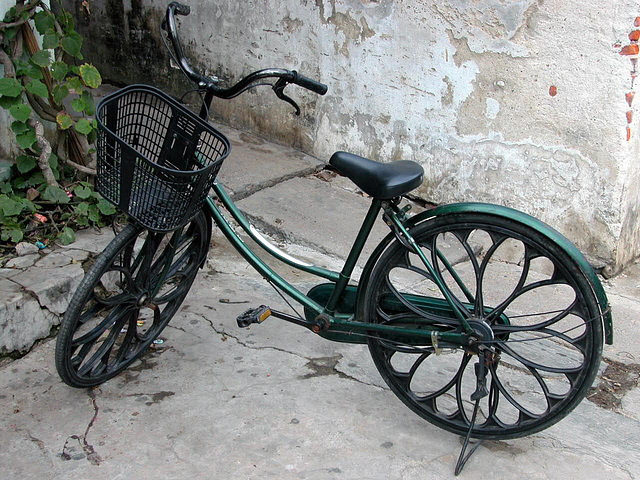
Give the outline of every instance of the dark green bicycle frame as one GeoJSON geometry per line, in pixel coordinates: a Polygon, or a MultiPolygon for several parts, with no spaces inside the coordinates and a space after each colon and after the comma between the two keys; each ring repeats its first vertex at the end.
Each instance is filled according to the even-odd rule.
{"type": "MultiPolygon", "coordinates": [[[[261,236],[243,215],[220,184],[216,183],[213,187],[216,197],[237,223],[254,241],[275,258],[293,267],[329,281],[333,286],[325,304],[321,304],[298,290],[270,268],[247,246],[226,220],[214,199],[208,197],[205,209],[234,247],[262,276],[297,302],[305,307],[307,321],[299,321],[282,313],[279,317],[305,326],[331,340],[355,343],[360,343],[375,331],[403,339],[408,339],[428,345],[440,341],[460,346],[469,345],[471,330],[466,320],[469,312],[462,312],[447,295],[448,290],[439,280],[437,275],[432,275],[445,299],[422,297],[413,300],[424,303],[424,307],[447,313],[451,318],[457,318],[460,324],[460,333],[439,331],[426,323],[418,329],[355,321],[353,314],[337,313],[337,308],[343,298],[353,296],[359,297],[358,289],[366,289],[369,274],[378,257],[394,238],[399,238],[417,253],[427,270],[432,272],[433,267],[420,249],[416,246],[408,231],[422,221],[437,216],[468,212],[488,214],[516,221],[536,230],[564,251],[576,264],[591,284],[598,301],[607,344],[613,343],[613,334],[611,314],[604,290],[593,270],[577,249],[565,238],[549,226],[526,214],[503,206],[477,203],[465,203],[442,206],[407,219],[401,213],[389,207],[389,203],[374,198],[341,272],[336,272],[305,263],[286,254],[272,245],[261,236]],[[379,213],[384,210],[393,231],[380,243],[365,266],[359,287],[349,285],[354,268],[379,213]]],[[[446,260],[441,258],[444,266],[462,289],[467,289],[446,260]]]]}
{"type": "MultiPolygon", "coordinates": [[[[334,286],[326,305],[322,305],[298,290],[274,271],[257,255],[247,245],[233,229],[224,216],[213,198],[209,197],[206,202],[206,209],[222,232],[244,259],[266,279],[297,302],[304,306],[306,311],[311,311],[318,319],[316,326],[323,326],[324,333],[335,331],[340,334],[340,341],[348,341],[349,335],[355,335],[354,343],[359,343],[363,337],[379,332],[399,338],[410,339],[429,345],[435,339],[458,345],[466,345],[469,341],[469,334],[445,332],[428,328],[420,329],[399,327],[355,321],[352,315],[336,313],[336,307],[347,289],[356,263],[371,232],[374,222],[383,208],[383,202],[378,199],[373,199],[359,232],[349,253],[341,272],[336,272],[299,261],[274,247],[261,236],[238,209],[221,184],[215,182],[213,189],[219,201],[248,236],[272,256],[292,267],[330,281],[334,286]]],[[[467,326],[463,316],[456,311],[456,307],[449,301],[448,308],[460,318],[463,328],[467,326]]],[[[387,211],[398,224],[403,225],[393,212],[387,211]]],[[[432,268],[425,257],[427,268],[432,268]]],[[[442,291],[446,291],[443,285],[438,284],[442,291]]]]}

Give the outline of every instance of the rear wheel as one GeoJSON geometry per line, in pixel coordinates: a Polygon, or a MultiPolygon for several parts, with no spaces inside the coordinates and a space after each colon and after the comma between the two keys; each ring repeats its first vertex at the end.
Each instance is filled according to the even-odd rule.
{"type": "Polygon", "coordinates": [[[56,344],[56,367],[63,381],[73,387],[88,387],[100,384],[116,375],[139,357],[167,325],[185,298],[206,255],[210,239],[210,228],[203,213],[199,213],[188,225],[169,234],[155,233],[130,224],[124,228],[98,257],[85,276],[73,297],[62,321],[56,344]]]}
{"type": "MultiPolygon", "coordinates": [[[[430,219],[413,228],[411,234],[434,267],[435,274],[479,337],[486,356],[488,395],[482,399],[472,437],[491,439],[515,438],[542,430],[561,420],[583,399],[598,370],[602,346],[602,328],[597,301],[587,280],[566,252],[529,227],[507,219],[481,214],[459,214],[430,219]]],[[[464,436],[469,429],[474,403],[470,398],[477,388],[474,364],[478,361],[478,348],[454,346],[447,351],[437,352],[430,342],[415,342],[380,336],[369,339],[369,349],[377,368],[394,393],[412,410],[435,425],[464,436]]],[[[455,332],[463,331],[442,292],[417,255],[395,240],[381,256],[371,274],[362,309],[365,321],[383,324],[455,332]]]]}

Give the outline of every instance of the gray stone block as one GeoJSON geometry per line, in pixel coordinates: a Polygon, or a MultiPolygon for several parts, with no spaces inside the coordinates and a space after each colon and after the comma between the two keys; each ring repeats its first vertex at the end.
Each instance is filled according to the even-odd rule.
{"type": "Polygon", "coordinates": [[[14,258],[8,261],[4,266],[8,268],[21,269],[31,267],[39,259],[39,255],[36,253],[32,254],[26,255],[14,258]]]}
{"type": "Polygon", "coordinates": [[[15,282],[21,285],[36,297],[41,306],[52,312],[60,314],[65,312],[73,293],[78,286],[84,274],[82,267],[78,264],[71,264],[60,267],[47,269],[35,266],[29,269],[22,274],[13,278],[15,282]]]}

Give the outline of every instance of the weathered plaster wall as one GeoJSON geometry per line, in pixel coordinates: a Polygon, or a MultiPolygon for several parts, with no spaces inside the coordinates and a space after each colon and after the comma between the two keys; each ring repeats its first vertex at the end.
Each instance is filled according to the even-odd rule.
{"type": "MultiPolygon", "coordinates": [[[[637,166],[638,132],[629,95],[633,90],[635,62],[633,40],[640,8],[634,0],[587,2],[559,0],[296,0],[245,1],[223,0],[184,0],[192,6],[192,15],[181,20],[181,32],[194,65],[230,82],[253,70],[273,66],[296,69],[329,85],[329,93],[322,98],[288,86],[289,94],[302,101],[303,114],[299,119],[267,89],[229,101],[215,101],[211,114],[219,120],[246,128],[324,158],[340,148],[383,161],[405,158],[418,161],[426,168],[427,180],[417,193],[429,202],[486,201],[508,205],[531,213],[562,231],[600,266],[608,264],[613,270],[640,254],[638,215],[640,170],[637,166]]],[[[83,13],[79,1],[66,2],[76,8],[81,30],[95,41],[87,45],[86,56],[100,67],[105,77],[125,83],[137,81],[151,82],[175,91],[186,85],[170,67],[157,30],[167,1],[92,0],[90,17],[83,13]]]]}

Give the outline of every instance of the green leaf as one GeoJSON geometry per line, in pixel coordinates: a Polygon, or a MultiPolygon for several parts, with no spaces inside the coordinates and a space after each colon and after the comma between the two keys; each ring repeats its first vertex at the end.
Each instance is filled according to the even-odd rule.
{"type": "Polygon", "coordinates": [[[0,193],[8,194],[12,192],[12,188],[10,183],[8,182],[1,182],[0,185],[0,193]]]}
{"type": "Polygon", "coordinates": [[[23,206],[23,210],[25,208],[29,210],[32,213],[34,213],[36,209],[35,204],[31,201],[26,198],[22,198],[21,197],[20,202],[23,206]]]}
{"type": "Polygon", "coordinates": [[[39,50],[31,56],[30,61],[31,63],[40,67],[48,67],[51,61],[49,51],[47,50],[39,50]]]}
{"type": "Polygon", "coordinates": [[[14,78],[0,78],[0,94],[4,96],[13,97],[17,97],[22,91],[22,85],[14,78]]]}
{"type": "Polygon", "coordinates": [[[24,188],[25,186],[36,187],[44,184],[45,183],[44,176],[41,171],[36,171],[36,172],[32,174],[29,178],[30,179],[25,180],[23,186],[19,188],[24,188]]]}
{"type": "Polygon", "coordinates": [[[83,86],[82,82],[80,78],[76,76],[69,78],[65,84],[69,87],[68,88],[73,90],[77,93],[79,93],[83,90],[83,86]]]}
{"type": "Polygon", "coordinates": [[[17,12],[15,7],[12,7],[6,11],[3,21],[8,23],[13,21],[16,17],[16,12],[17,12]]]}
{"type": "Polygon", "coordinates": [[[60,112],[56,117],[56,121],[59,126],[63,130],[69,129],[73,124],[73,120],[70,115],[65,112],[60,112]]]}
{"type": "Polygon", "coordinates": [[[17,75],[23,75],[27,76],[32,79],[42,80],[43,74],[41,68],[33,64],[29,63],[25,63],[20,69],[16,69],[17,75]]]}
{"type": "Polygon", "coordinates": [[[66,246],[74,242],[76,238],[75,233],[72,229],[68,227],[64,227],[62,231],[57,238],[57,241],[61,244],[66,246]]]}
{"type": "Polygon", "coordinates": [[[51,75],[55,80],[60,81],[65,77],[69,70],[69,68],[67,64],[63,62],[55,61],[51,66],[51,75]]]}
{"type": "Polygon", "coordinates": [[[63,11],[62,12],[62,13],[57,16],[58,20],[66,32],[73,30],[74,25],[72,16],[69,12],[63,11]]]}
{"type": "Polygon", "coordinates": [[[86,106],[84,100],[81,98],[74,98],[72,101],[71,105],[74,110],[79,113],[82,113],[85,109],[86,106]]]}
{"type": "Polygon", "coordinates": [[[80,71],[80,76],[85,84],[86,85],[91,88],[96,88],[100,86],[102,82],[101,76],[97,69],[92,65],[85,63],[79,67],[80,71]]]}
{"type": "Polygon", "coordinates": [[[88,215],[89,211],[89,204],[86,202],[82,202],[77,205],[74,208],[75,213],[79,215],[88,215]]]}
{"type": "Polygon", "coordinates": [[[17,168],[20,173],[25,173],[33,169],[36,165],[36,159],[29,155],[19,155],[16,160],[16,164],[17,168]]]}
{"type": "Polygon", "coordinates": [[[59,43],[59,36],[54,30],[49,30],[44,34],[43,39],[43,49],[54,49],[58,47],[59,43]]]}
{"type": "MultiPolygon", "coordinates": [[[[24,189],[27,185],[27,180],[23,177],[17,177],[19,178],[13,180],[13,184],[16,189],[20,190],[24,189]]],[[[42,172],[37,172],[40,173],[42,172]]]]}
{"type": "Polygon", "coordinates": [[[7,233],[8,233],[9,239],[14,243],[18,243],[22,240],[24,236],[22,230],[18,229],[9,229],[7,233]]]}
{"type": "Polygon", "coordinates": [[[91,197],[92,190],[91,189],[81,185],[77,185],[74,189],[74,194],[81,199],[87,199],[91,197]]]}
{"type": "Polygon", "coordinates": [[[75,219],[76,224],[82,227],[88,227],[89,225],[89,221],[86,215],[84,216],[77,216],[75,219]]]}
{"type": "Polygon", "coordinates": [[[4,30],[4,40],[8,46],[8,42],[14,38],[16,36],[18,29],[17,27],[9,27],[4,30]]]}
{"type": "MultiPolygon", "coordinates": [[[[85,105],[85,112],[89,115],[95,115],[95,107],[93,97],[89,91],[85,90],[82,93],[81,97],[85,105]]],[[[97,122],[94,120],[92,120],[92,124],[93,128],[97,128],[97,122]]]]}
{"type": "Polygon", "coordinates": [[[94,223],[96,223],[100,221],[100,214],[96,205],[90,205],[88,209],[88,216],[90,220],[94,223]]]}
{"type": "Polygon", "coordinates": [[[38,80],[32,80],[25,86],[26,90],[35,95],[45,98],[47,98],[49,93],[46,85],[38,80]]]}
{"type": "Polygon", "coordinates": [[[52,93],[53,99],[56,104],[60,105],[63,100],[69,95],[69,90],[65,84],[61,85],[55,86],[52,93]]]}
{"type": "Polygon", "coordinates": [[[51,153],[51,154],[48,161],[50,167],[55,170],[56,169],[58,169],[59,165],[59,163],[57,155],[55,153],[51,153]]]}
{"type": "MultiPolygon", "coordinates": [[[[93,144],[96,142],[97,136],[97,126],[94,126],[94,129],[87,135],[87,139],[89,143],[89,144],[93,144]]],[[[91,151],[88,153],[96,153],[91,151]]]]}
{"type": "Polygon", "coordinates": [[[67,33],[61,40],[61,46],[64,51],[70,55],[74,57],[82,59],[81,49],[83,40],[81,36],[75,31],[72,31],[67,33]]]}
{"type": "Polygon", "coordinates": [[[100,211],[103,215],[112,215],[116,213],[116,208],[110,203],[106,200],[104,199],[100,199],[97,204],[97,206],[100,211]]]}
{"type": "Polygon", "coordinates": [[[25,132],[31,129],[31,127],[25,123],[23,122],[18,121],[14,121],[11,125],[11,130],[16,134],[20,134],[25,132]]]}
{"type": "Polygon", "coordinates": [[[13,200],[6,195],[0,195],[0,209],[5,216],[11,216],[20,214],[23,208],[22,204],[13,200]]]}
{"type": "Polygon", "coordinates": [[[13,97],[7,96],[4,96],[0,97],[0,107],[4,108],[5,109],[9,109],[11,106],[22,103],[22,98],[19,96],[13,97]]]}
{"type": "Polygon", "coordinates": [[[92,130],[92,127],[88,119],[82,118],[75,124],[75,130],[80,133],[84,135],[88,135],[92,130]]]}
{"type": "Polygon", "coordinates": [[[48,185],[43,193],[42,198],[45,200],[53,202],[60,204],[65,204],[69,203],[69,198],[66,193],[62,188],[48,185]]]}
{"type": "Polygon", "coordinates": [[[41,35],[45,33],[48,29],[52,29],[55,25],[55,20],[53,15],[45,11],[40,11],[34,15],[33,19],[37,30],[41,35]]]}
{"type": "Polygon", "coordinates": [[[32,111],[31,107],[25,104],[19,104],[11,107],[9,111],[14,118],[19,121],[24,122],[28,119],[32,111]]]}
{"type": "Polygon", "coordinates": [[[28,130],[28,131],[18,135],[16,135],[16,140],[18,144],[22,149],[26,150],[30,148],[36,142],[36,138],[35,131],[32,129],[28,130]]]}

